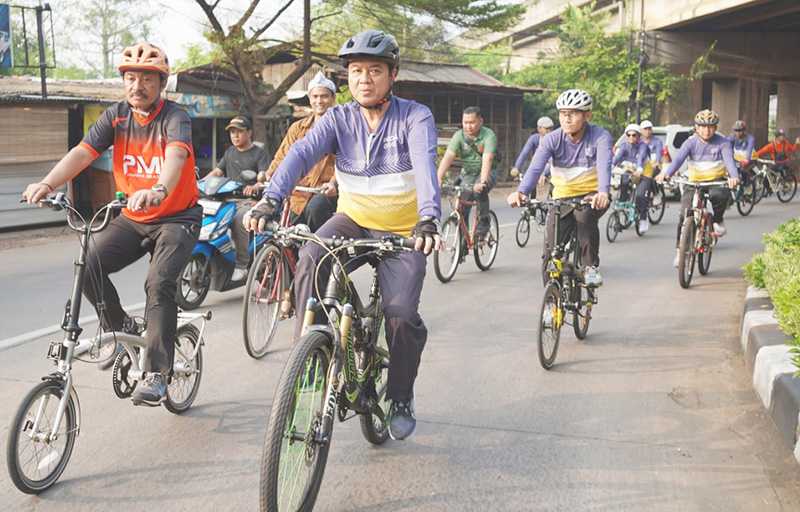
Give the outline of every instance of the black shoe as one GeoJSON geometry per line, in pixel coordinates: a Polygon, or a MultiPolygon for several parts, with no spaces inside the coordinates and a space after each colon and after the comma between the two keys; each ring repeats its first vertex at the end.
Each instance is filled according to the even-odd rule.
{"type": "Polygon", "coordinates": [[[407,401],[393,401],[390,407],[388,416],[389,430],[390,437],[395,440],[403,440],[409,437],[415,430],[416,424],[416,420],[413,408],[413,400],[407,401]]]}
{"type": "Polygon", "coordinates": [[[141,317],[126,317],[123,321],[122,332],[133,335],[140,336],[142,335],[146,328],[146,321],[141,317]]]}
{"type": "Polygon", "coordinates": [[[155,404],[159,403],[166,397],[166,378],[159,373],[148,373],[144,381],[138,383],[132,398],[135,405],[144,402],[155,404]]]}

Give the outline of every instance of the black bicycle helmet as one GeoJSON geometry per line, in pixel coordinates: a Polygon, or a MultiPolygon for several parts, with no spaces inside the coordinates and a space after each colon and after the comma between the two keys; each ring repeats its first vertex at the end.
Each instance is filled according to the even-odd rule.
{"type": "Polygon", "coordinates": [[[392,67],[399,67],[399,47],[394,37],[382,31],[372,29],[364,31],[348,39],[343,45],[338,53],[338,57],[344,60],[345,64],[355,58],[362,57],[375,58],[386,62],[392,67]]]}

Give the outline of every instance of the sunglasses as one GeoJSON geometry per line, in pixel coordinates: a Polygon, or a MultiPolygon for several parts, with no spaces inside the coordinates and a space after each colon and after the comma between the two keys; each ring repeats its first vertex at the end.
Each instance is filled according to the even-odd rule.
{"type": "Polygon", "coordinates": [[[635,133],[627,133],[629,134],[625,134],[629,137],[637,137],[641,134],[635,133]]]}
{"type": "Polygon", "coordinates": [[[742,129],[736,129],[733,131],[738,132],[743,132],[746,130],[742,129]]]}

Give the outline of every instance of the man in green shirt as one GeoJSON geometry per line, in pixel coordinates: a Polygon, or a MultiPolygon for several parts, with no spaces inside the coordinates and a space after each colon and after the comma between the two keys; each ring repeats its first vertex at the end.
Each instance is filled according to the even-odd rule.
{"type": "MultiPolygon", "coordinates": [[[[494,132],[483,125],[483,118],[479,108],[475,106],[464,108],[462,116],[462,130],[457,131],[453,136],[439,165],[437,173],[440,184],[455,158],[460,158],[463,166],[460,175],[462,186],[471,191],[465,199],[478,201],[478,208],[479,220],[477,231],[478,236],[482,237],[488,232],[489,224],[489,192],[496,183],[497,138],[494,132]]],[[[469,208],[464,214],[469,219],[469,208]]]]}

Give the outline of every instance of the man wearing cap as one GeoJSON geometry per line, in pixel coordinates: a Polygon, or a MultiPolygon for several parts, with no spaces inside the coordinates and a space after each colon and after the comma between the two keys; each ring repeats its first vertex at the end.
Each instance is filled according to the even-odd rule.
{"type": "Polygon", "coordinates": [[[190,118],[177,103],[161,98],[170,72],[167,55],[158,47],[142,41],[123,50],[118,68],[122,76],[126,99],[109,107],[90,128],[82,142],[61,159],[42,181],[29,185],[22,196],[28,203],[36,203],[78,175],[106,150],[113,145],[113,174],[117,189],[128,196],[126,209],[103,231],[95,235],[88,247],[87,272],[92,277],[83,292],[97,310],[103,329],[141,334],[140,326],[130,318],[121,306],[119,296],[109,277],[141,258],[147,252],[142,242],[152,240],[151,258],[144,286],[146,294],[146,355],[143,367],[145,378],[139,381],[132,396],[134,403],[158,404],[165,398],[168,374],[172,371],[177,324],[177,280],[196,243],[199,234],[202,208],[197,205],[198,195],[190,118]]]}
{"type": "MultiPolygon", "coordinates": [[[[229,134],[232,146],[227,149],[216,168],[211,171],[208,176],[226,176],[233,180],[239,180],[242,171],[249,170],[256,172],[265,170],[268,164],[268,157],[265,151],[252,141],[252,125],[248,117],[240,115],[233,118],[225,128],[229,134]]],[[[254,200],[239,201],[234,221],[231,225],[231,233],[236,252],[235,268],[231,277],[231,281],[242,281],[247,277],[250,256],[248,252],[249,240],[249,233],[243,225],[242,220],[247,211],[255,204],[254,200]]],[[[246,185],[242,193],[247,196],[255,194],[259,191],[259,184],[246,185]]]]}
{"type": "MultiPolygon", "coordinates": [[[[513,167],[510,171],[510,176],[515,177],[520,175],[520,169],[527,169],[529,163],[540,143],[541,139],[549,133],[553,131],[554,127],[554,123],[551,118],[547,116],[543,116],[538,119],[536,132],[529,137],[518,156],[513,167]]],[[[543,175],[549,178],[550,174],[550,166],[548,163],[543,175]]]]}
{"type": "Polygon", "coordinates": [[[797,143],[800,142],[800,138],[796,139],[796,144],[789,143],[784,129],[777,129],[774,140],[761,148],[756,153],[756,158],[764,158],[768,156],[777,163],[775,165],[784,165],[788,162],[790,153],[797,151],[798,147],[797,143]]]}
{"type": "MultiPolygon", "coordinates": [[[[323,188],[323,192],[312,197],[310,193],[293,190],[288,203],[292,214],[291,222],[295,224],[300,223],[307,224],[313,233],[332,216],[337,206],[337,190],[335,176],[335,158],[333,154],[327,154],[316,163],[306,175],[297,182],[296,186],[323,188]]],[[[271,179],[293,145],[299,140],[304,138],[314,125],[336,102],[336,85],[320,71],[309,83],[307,93],[312,115],[293,123],[289,128],[267,172],[268,179],[271,179]]]]}
{"type": "MultiPolygon", "coordinates": [[[[612,166],[631,167],[634,171],[635,176],[639,177],[640,181],[645,178],[651,179],[645,176],[645,169],[652,173],[648,159],[649,153],[649,147],[640,141],[641,129],[638,124],[629,124],[625,131],[626,139],[617,148],[612,160],[612,166]]],[[[636,205],[639,212],[639,233],[646,233],[649,229],[649,223],[647,215],[647,196],[637,190],[636,199],[636,205]]],[[[626,173],[621,176],[620,191],[620,200],[625,201],[629,199],[631,175],[626,173]]]]}

